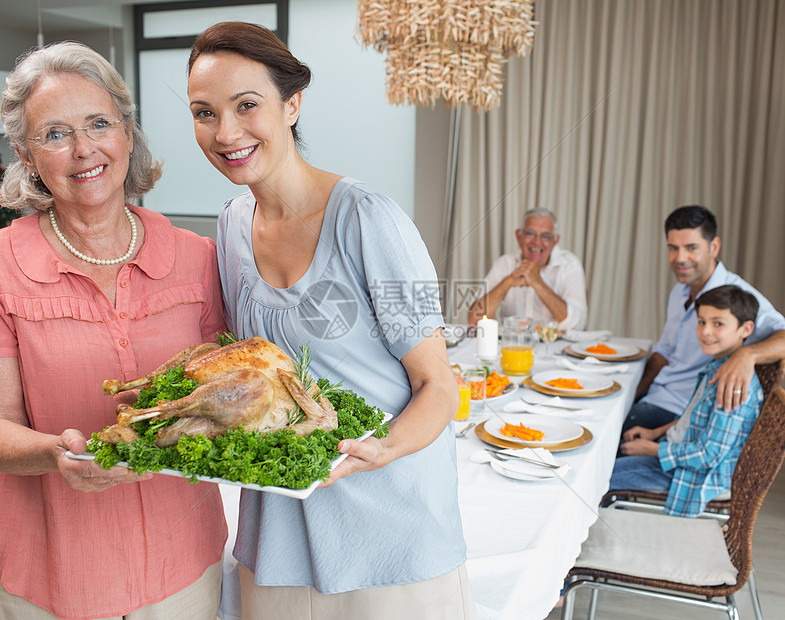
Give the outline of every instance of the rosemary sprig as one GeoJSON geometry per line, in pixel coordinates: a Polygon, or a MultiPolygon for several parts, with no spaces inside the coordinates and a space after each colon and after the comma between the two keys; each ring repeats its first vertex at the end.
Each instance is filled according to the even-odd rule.
{"type": "Polygon", "coordinates": [[[308,372],[308,370],[311,360],[310,346],[306,344],[305,345],[301,345],[294,361],[296,372],[306,391],[308,391],[312,385],[313,381],[308,372]]]}
{"type": "Polygon", "coordinates": [[[239,341],[238,337],[232,332],[217,333],[217,340],[218,344],[222,347],[239,341]]]}
{"type": "MultiPolygon", "coordinates": [[[[295,369],[307,392],[313,384],[313,378],[308,374],[308,370],[311,360],[310,345],[302,345],[300,348],[295,360],[295,369]]],[[[329,398],[337,394],[341,391],[341,387],[342,381],[334,385],[317,386],[317,390],[313,396],[314,400],[318,400],[320,397],[329,398]]]]}
{"type": "Polygon", "coordinates": [[[321,397],[328,398],[328,399],[334,396],[343,391],[342,385],[343,381],[342,380],[335,384],[328,384],[323,386],[319,386],[319,390],[314,394],[314,399],[317,400],[321,397]]]}
{"type": "Polygon", "coordinates": [[[305,419],[305,412],[298,406],[293,410],[287,409],[286,413],[289,425],[291,426],[297,424],[305,419]]]}

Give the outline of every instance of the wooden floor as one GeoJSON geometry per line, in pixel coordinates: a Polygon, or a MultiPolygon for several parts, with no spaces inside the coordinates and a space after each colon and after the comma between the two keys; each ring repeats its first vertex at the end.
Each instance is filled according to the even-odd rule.
{"type": "MultiPolygon", "coordinates": [[[[785,617],[785,577],[781,568],[785,562],[785,469],[778,476],[765,500],[757,520],[753,541],[753,553],[756,579],[763,615],[766,620],[778,620],[785,617]]],[[[715,620],[728,617],[722,613],[674,603],[655,601],[651,599],[632,595],[600,592],[596,616],[596,620],[634,620],[645,619],[668,620],[715,620]]],[[[755,618],[747,586],[735,595],[741,619],[748,620],[755,618]]],[[[575,620],[585,618],[590,592],[584,589],[576,594],[575,620]]],[[[558,620],[561,616],[560,610],[554,609],[546,620],[558,620]]]]}

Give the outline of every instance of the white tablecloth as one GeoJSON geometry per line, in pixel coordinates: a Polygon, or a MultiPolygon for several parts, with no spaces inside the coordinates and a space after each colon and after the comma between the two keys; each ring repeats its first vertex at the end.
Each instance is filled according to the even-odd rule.
{"type": "MultiPolygon", "coordinates": [[[[591,431],[594,439],[588,444],[573,450],[553,453],[557,459],[570,464],[571,470],[562,480],[554,479],[534,482],[513,480],[499,475],[487,465],[470,462],[471,454],[488,446],[470,430],[466,438],[457,440],[460,506],[469,558],[467,566],[480,620],[496,619],[539,620],[547,616],[558,599],[565,575],[572,566],[588,533],[589,526],[595,521],[598,502],[607,489],[623,420],[630,406],[645,363],[643,359],[626,365],[627,372],[603,375],[618,382],[623,389],[608,396],[567,400],[569,404],[585,406],[591,412],[567,418],[591,431]]],[[[476,343],[468,339],[449,351],[451,362],[479,364],[475,357],[476,343]]],[[[494,409],[503,413],[504,405],[523,396],[541,401],[549,398],[522,386],[514,394],[491,401],[494,409]]],[[[546,358],[541,350],[535,358],[534,372],[558,368],[558,355],[546,358]]],[[[616,339],[648,350],[651,344],[648,340],[616,339]]],[[[566,343],[559,341],[551,346],[552,352],[560,351],[566,343]]],[[[467,423],[455,422],[456,428],[460,429],[467,423]]]]}
{"type": "MultiPolygon", "coordinates": [[[[569,403],[583,405],[592,412],[569,419],[592,431],[593,439],[589,444],[569,451],[554,453],[557,458],[570,464],[572,470],[561,480],[530,482],[513,480],[495,473],[488,464],[470,462],[471,454],[487,446],[471,431],[457,442],[460,508],[468,551],[468,572],[480,620],[539,620],[547,616],[558,598],[564,577],[580,551],[580,547],[596,517],[597,503],[607,489],[623,419],[632,403],[635,389],[642,373],[644,359],[626,365],[628,372],[606,375],[619,383],[622,389],[614,394],[597,398],[569,399],[569,403]]],[[[231,555],[237,526],[239,488],[221,484],[230,534],[224,557],[224,592],[220,614],[222,620],[240,620],[240,605],[236,563],[231,555]]],[[[448,351],[452,363],[476,364],[476,341],[468,339],[448,351]]],[[[546,398],[527,388],[519,388],[514,394],[491,401],[494,408],[501,413],[504,405],[523,396],[542,399],[546,398]]],[[[545,358],[542,350],[535,358],[534,372],[557,368],[558,355],[545,358]]],[[[618,339],[648,350],[652,342],[645,340],[618,339]]],[[[559,352],[565,343],[559,341],[551,346],[552,353],[559,352]]],[[[471,421],[483,421],[483,417],[473,412],[471,421]]],[[[466,422],[456,422],[456,429],[462,428],[466,422]]]]}

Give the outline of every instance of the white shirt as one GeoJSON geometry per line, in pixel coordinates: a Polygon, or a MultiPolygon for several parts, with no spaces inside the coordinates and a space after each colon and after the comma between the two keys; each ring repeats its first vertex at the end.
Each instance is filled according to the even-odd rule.
{"type": "MultiPolygon", "coordinates": [[[[585,328],[587,320],[586,280],[584,271],[579,259],[572,252],[560,249],[557,244],[553,248],[547,265],[539,270],[543,280],[567,305],[567,315],[559,325],[560,330],[576,329],[581,330],[585,328]]],[[[497,313],[500,320],[507,316],[522,315],[533,319],[535,323],[554,319],[547,307],[531,287],[517,286],[510,289],[500,305],[497,313]]],[[[503,255],[494,262],[485,279],[487,288],[484,294],[492,290],[517,267],[521,260],[521,255],[519,251],[503,255]]]]}
{"type": "Polygon", "coordinates": [[[679,418],[676,424],[667,429],[665,437],[666,441],[676,443],[682,442],[690,423],[692,412],[703,397],[706,383],[708,378],[708,374],[704,375],[687,407],[679,418]]]}

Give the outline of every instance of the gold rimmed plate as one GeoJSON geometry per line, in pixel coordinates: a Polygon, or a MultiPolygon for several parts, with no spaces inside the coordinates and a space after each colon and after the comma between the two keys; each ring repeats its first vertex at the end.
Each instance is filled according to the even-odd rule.
{"type": "Polygon", "coordinates": [[[584,390],[578,393],[572,394],[565,390],[556,390],[538,384],[533,381],[531,377],[526,377],[523,382],[525,386],[546,395],[565,397],[570,397],[587,398],[598,397],[612,394],[620,390],[622,386],[614,380],[611,387],[601,390],[588,392],[584,390]]]}
{"type": "MultiPolygon", "coordinates": [[[[506,440],[495,437],[485,430],[485,421],[475,427],[474,431],[478,438],[484,442],[495,447],[520,449],[526,447],[532,447],[532,444],[524,445],[520,443],[506,440]]],[[[543,444],[538,446],[554,452],[570,450],[588,444],[593,438],[592,433],[584,427],[580,427],[584,430],[580,437],[567,441],[550,444],[543,444]]]]}
{"type": "Polygon", "coordinates": [[[583,432],[583,427],[569,420],[563,419],[557,416],[529,413],[523,413],[514,415],[514,421],[508,423],[513,424],[522,424],[527,427],[541,431],[543,435],[541,441],[529,441],[514,437],[505,436],[502,430],[505,426],[505,422],[500,418],[495,417],[485,421],[484,430],[494,437],[532,448],[547,445],[564,443],[579,438],[583,432]]]}
{"type": "Polygon", "coordinates": [[[647,351],[638,347],[636,353],[624,356],[597,355],[573,349],[572,345],[568,345],[563,350],[564,353],[577,358],[583,359],[589,357],[594,357],[599,360],[611,362],[625,362],[637,360],[643,358],[647,355],[647,351]]]}

